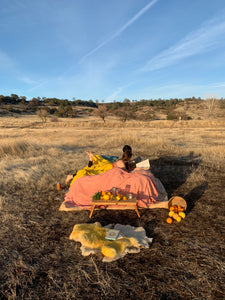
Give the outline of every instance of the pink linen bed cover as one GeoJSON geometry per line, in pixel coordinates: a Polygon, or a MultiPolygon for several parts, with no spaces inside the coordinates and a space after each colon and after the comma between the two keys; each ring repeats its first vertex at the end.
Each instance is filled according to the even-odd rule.
{"type": "Polygon", "coordinates": [[[85,176],[77,179],[71,186],[68,192],[65,196],[64,202],[73,203],[77,207],[85,209],[90,209],[92,205],[92,197],[96,192],[101,191],[110,191],[113,187],[117,187],[121,193],[125,193],[129,192],[135,195],[137,199],[137,205],[140,207],[148,207],[152,204],[157,200],[158,194],[155,184],[154,175],[148,171],[142,171],[142,170],[131,173],[117,167],[114,168],[104,173],[97,175],[85,176]]]}

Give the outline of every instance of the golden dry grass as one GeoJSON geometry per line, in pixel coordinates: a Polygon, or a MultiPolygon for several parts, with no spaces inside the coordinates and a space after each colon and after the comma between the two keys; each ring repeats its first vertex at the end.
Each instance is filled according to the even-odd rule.
{"type": "Polygon", "coordinates": [[[225,133],[224,128],[221,123],[214,123],[215,127],[203,121],[195,121],[175,122],[176,124],[172,121],[138,122],[135,127],[134,122],[127,123],[125,128],[117,128],[125,124],[114,120],[106,126],[101,123],[101,127],[95,127],[98,121],[94,123],[84,120],[68,120],[56,123],[48,123],[43,126],[35,116],[34,117],[16,118],[0,118],[0,131],[1,143],[0,147],[1,167],[1,175],[9,180],[20,181],[44,181],[43,177],[49,177],[48,182],[53,178],[45,173],[55,173],[54,180],[63,180],[63,175],[81,167],[86,163],[87,157],[83,150],[87,149],[95,153],[117,155],[121,154],[122,145],[129,144],[133,147],[135,156],[138,155],[152,159],[156,159],[162,156],[168,155],[177,156],[184,156],[193,151],[195,155],[201,155],[201,159],[208,165],[214,165],[219,168],[224,166],[225,147],[225,133]],[[60,172],[58,175],[56,170],[60,172]]]}
{"type": "Polygon", "coordinates": [[[108,120],[105,125],[97,119],[63,119],[58,122],[49,122],[43,125],[38,118],[29,116],[22,118],[0,118],[0,211],[2,223],[0,232],[1,246],[0,299],[189,299],[219,299],[224,296],[224,248],[223,237],[225,221],[224,212],[225,127],[223,122],[209,121],[189,121],[175,122],[171,121],[135,122],[120,123],[115,119],[108,120]],[[86,165],[88,159],[83,150],[89,150],[97,154],[120,155],[124,144],[132,144],[134,155],[150,159],[153,173],[160,178],[170,196],[179,195],[184,196],[188,203],[188,217],[179,224],[169,225],[165,222],[168,212],[164,210],[144,211],[138,224],[132,212],[100,212],[93,217],[92,221],[99,221],[104,225],[111,223],[120,223],[143,226],[149,236],[154,237],[154,243],[150,248],[135,255],[131,255],[108,265],[103,264],[99,256],[81,257],[79,246],[67,239],[75,223],[88,222],[87,212],[71,213],[58,212],[58,209],[68,188],[64,183],[67,174],[86,165]],[[62,182],[62,191],[56,192],[56,181],[62,182]]]}

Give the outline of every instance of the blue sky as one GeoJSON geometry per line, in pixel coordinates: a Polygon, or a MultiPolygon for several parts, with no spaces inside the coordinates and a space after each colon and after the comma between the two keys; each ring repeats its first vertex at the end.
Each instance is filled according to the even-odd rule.
{"type": "Polygon", "coordinates": [[[72,100],[72,98],[87,100],[122,101],[126,98],[131,100],[167,98],[203,97],[213,94],[219,98],[225,96],[225,0],[219,0],[76,0],[0,0],[0,94],[6,95],[15,94],[22,96],[26,96],[28,100],[34,97],[53,97],[72,100]]]}

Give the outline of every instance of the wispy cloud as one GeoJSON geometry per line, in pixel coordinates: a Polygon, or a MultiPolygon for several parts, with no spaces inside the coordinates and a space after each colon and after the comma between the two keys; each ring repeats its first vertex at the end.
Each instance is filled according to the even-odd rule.
{"type": "Polygon", "coordinates": [[[164,68],[173,65],[186,58],[213,50],[221,46],[221,45],[225,45],[225,41],[224,37],[225,33],[225,22],[224,18],[213,19],[208,22],[203,24],[199,29],[189,34],[183,39],[179,42],[173,46],[163,51],[158,55],[154,57],[146,63],[143,67],[138,70],[141,72],[145,72],[152,71],[164,68]]]}
{"type": "Polygon", "coordinates": [[[27,76],[20,76],[18,79],[23,82],[27,84],[33,85],[31,84],[37,84],[37,81],[32,79],[33,78],[31,78],[27,76]]]}
{"type": "Polygon", "coordinates": [[[128,84],[120,87],[117,87],[115,91],[113,91],[110,95],[106,97],[105,102],[111,102],[115,100],[117,100],[117,99],[123,90],[124,90],[130,86],[132,84],[128,84]]]}
{"type": "Polygon", "coordinates": [[[30,92],[38,89],[46,85],[52,81],[54,80],[44,80],[40,82],[35,84],[35,85],[26,90],[26,92],[30,92]]]}
{"type": "Polygon", "coordinates": [[[117,31],[107,39],[94,48],[81,58],[80,62],[84,61],[85,59],[94,53],[101,48],[114,39],[118,36],[123,32],[136,21],[146,12],[156,3],[160,0],[153,0],[150,2],[145,6],[135,15],[125,24],[117,31]]]}

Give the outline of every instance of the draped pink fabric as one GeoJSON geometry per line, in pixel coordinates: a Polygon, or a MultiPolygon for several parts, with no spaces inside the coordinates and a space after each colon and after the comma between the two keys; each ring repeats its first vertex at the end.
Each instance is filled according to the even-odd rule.
{"type": "Polygon", "coordinates": [[[138,201],[138,207],[147,207],[154,203],[157,200],[158,194],[155,184],[154,176],[148,171],[138,171],[131,173],[117,167],[116,167],[106,172],[98,175],[86,176],[79,178],[73,182],[68,192],[65,196],[64,202],[72,203],[76,206],[85,209],[90,209],[92,204],[92,197],[96,192],[101,191],[110,191],[113,187],[117,187],[121,193],[131,193],[135,195],[138,201]]]}

